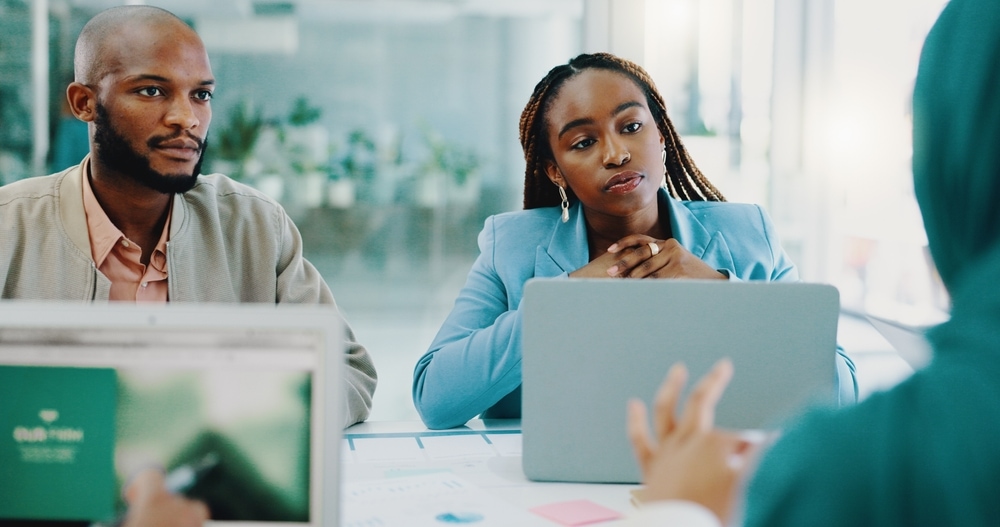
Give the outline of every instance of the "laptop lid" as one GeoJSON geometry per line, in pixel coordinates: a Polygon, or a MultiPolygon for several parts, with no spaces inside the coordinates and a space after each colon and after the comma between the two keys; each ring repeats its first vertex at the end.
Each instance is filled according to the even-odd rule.
{"type": "Polygon", "coordinates": [[[670,365],[682,360],[690,371],[688,390],[719,358],[730,357],[736,373],[717,408],[716,421],[719,427],[738,429],[763,429],[776,427],[780,421],[809,400],[834,401],[836,335],[839,312],[839,293],[833,286],[801,283],[734,283],[718,281],[535,279],[526,284],[523,301],[522,423],[524,472],[530,480],[636,483],[641,479],[626,434],[626,401],[634,396],[650,404],[670,365]]]}
{"type": "Polygon", "coordinates": [[[113,524],[124,512],[120,488],[139,469],[152,465],[165,469],[167,486],[208,503],[214,525],[337,525],[339,521],[339,460],[343,404],[344,327],[338,312],[330,306],[281,305],[129,304],[102,305],[0,301],[0,480],[0,520],[113,524]]]}
{"type": "Polygon", "coordinates": [[[871,315],[866,315],[867,319],[871,324],[891,345],[908,365],[915,370],[919,370],[929,363],[933,355],[932,349],[925,336],[928,327],[912,326],[891,320],[871,315]]]}

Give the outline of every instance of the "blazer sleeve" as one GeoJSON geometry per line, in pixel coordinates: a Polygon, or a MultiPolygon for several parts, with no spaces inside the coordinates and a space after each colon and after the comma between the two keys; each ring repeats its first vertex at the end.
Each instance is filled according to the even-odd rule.
{"type": "Polygon", "coordinates": [[[759,205],[723,202],[677,202],[680,230],[674,234],[690,251],[716,270],[725,274],[730,281],[799,281],[799,275],[796,267],[782,247],[779,235],[766,211],[759,205]],[[691,212],[684,216],[684,206],[691,212]]]}
{"type": "Polygon", "coordinates": [[[412,388],[413,401],[423,421],[429,428],[438,429],[459,426],[488,409],[521,384],[521,312],[518,306],[510,307],[508,290],[495,265],[495,223],[492,217],[488,219],[478,239],[480,254],[473,266],[453,308],[426,353],[420,358],[415,367],[412,388]]]}
{"type": "Polygon", "coordinates": [[[797,269],[782,247],[776,230],[773,223],[764,209],[757,204],[756,208],[759,213],[764,237],[770,252],[772,263],[770,281],[798,281],[799,277],[797,269]]]}

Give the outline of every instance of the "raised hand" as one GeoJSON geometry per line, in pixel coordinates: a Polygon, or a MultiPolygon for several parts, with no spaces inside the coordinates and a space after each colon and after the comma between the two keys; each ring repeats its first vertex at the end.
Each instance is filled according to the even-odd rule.
{"type": "Polygon", "coordinates": [[[628,408],[628,434],[646,486],[637,496],[643,501],[684,500],[699,503],[713,512],[725,524],[730,518],[738,485],[748,465],[748,459],[756,450],[756,444],[737,434],[714,428],[715,407],[732,376],[732,363],[724,358],[695,386],[688,399],[682,415],[678,418],[676,408],[687,379],[687,369],[681,364],[674,364],[655,397],[653,421],[655,436],[650,434],[645,405],[639,400],[630,400],[628,408]]]}

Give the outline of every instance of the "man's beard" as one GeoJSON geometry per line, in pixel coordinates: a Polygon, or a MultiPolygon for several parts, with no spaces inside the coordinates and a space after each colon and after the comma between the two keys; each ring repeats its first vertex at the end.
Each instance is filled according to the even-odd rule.
{"type": "MultiPolygon", "coordinates": [[[[96,156],[103,165],[127,176],[145,187],[165,194],[184,193],[191,189],[195,184],[201,168],[207,143],[192,136],[187,137],[198,142],[200,149],[199,158],[191,173],[164,174],[156,171],[151,167],[150,160],[131,147],[124,136],[115,128],[105,107],[99,103],[96,108],[95,131],[96,156]]],[[[164,142],[179,137],[181,133],[170,136],[158,136],[150,138],[146,143],[151,149],[164,142]]]]}

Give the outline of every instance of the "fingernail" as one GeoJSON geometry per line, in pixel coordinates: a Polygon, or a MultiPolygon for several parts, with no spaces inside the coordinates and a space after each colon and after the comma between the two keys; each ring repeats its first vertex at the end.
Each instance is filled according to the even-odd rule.
{"type": "Polygon", "coordinates": [[[618,274],[619,270],[618,266],[616,265],[609,268],[608,268],[607,272],[609,276],[615,276],[618,274]]]}
{"type": "Polygon", "coordinates": [[[608,252],[613,253],[617,252],[618,251],[618,247],[617,243],[615,243],[608,247],[608,252]]]}

